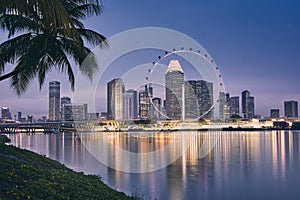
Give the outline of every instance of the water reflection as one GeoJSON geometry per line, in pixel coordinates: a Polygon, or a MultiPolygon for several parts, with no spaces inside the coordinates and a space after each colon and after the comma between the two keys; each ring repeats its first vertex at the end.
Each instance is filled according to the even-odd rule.
{"type": "Polygon", "coordinates": [[[300,141],[298,132],[284,131],[266,131],[264,132],[223,132],[220,136],[215,133],[201,132],[173,132],[162,134],[154,134],[145,136],[145,134],[136,134],[132,137],[124,133],[107,133],[103,134],[95,133],[63,133],[59,135],[55,134],[17,134],[9,136],[15,146],[31,150],[59,161],[75,170],[99,175],[112,187],[130,194],[135,193],[146,199],[247,199],[296,199],[299,195],[297,187],[300,183],[299,163],[300,141]],[[148,159],[157,161],[177,159],[171,165],[156,171],[142,174],[126,173],[117,171],[102,164],[87,150],[85,145],[91,145],[96,153],[102,153],[110,164],[117,166],[127,163],[128,169],[137,166],[141,169],[148,167],[148,159]],[[120,154],[120,150],[137,153],[149,153],[163,149],[167,145],[171,146],[167,154],[162,153],[157,157],[148,157],[138,163],[134,162],[120,154]],[[216,146],[204,158],[198,159],[208,149],[203,146],[216,146]],[[179,154],[183,154],[176,159],[179,154]]]}

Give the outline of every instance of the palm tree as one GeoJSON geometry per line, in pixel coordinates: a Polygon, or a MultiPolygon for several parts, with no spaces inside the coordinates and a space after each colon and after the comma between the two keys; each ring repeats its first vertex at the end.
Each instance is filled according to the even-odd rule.
{"type": "Polygon", "coordinates": [[[8,40],[0,44],[0,81],[10,78],[12,88],[19,95],[23,94],[26,90],[28,85],[34,78],[38,78],[40,88],[42,88],[47,72],[54,69],[67,73],[72,90],[74,89],[75,79],[70,60],[73,60],[78,65],[81,72],[91,78],[93,74],[98,68],[97,64],[93,55],[85,43],[93,45],[107,45],[104,36],[92,30],[86,29],[81,21],[88,17],[101,14],[102,8],[102,3],[98,0],[1,0],[0,5],[0,27],[4,30],[8,32],[8,40]],[[5,74],[4,73],[8,63],[13,63],[14,67],[9,73],[5,74]],[[90,59],[89,65],[81,65],[88,55],[90,59]]]}

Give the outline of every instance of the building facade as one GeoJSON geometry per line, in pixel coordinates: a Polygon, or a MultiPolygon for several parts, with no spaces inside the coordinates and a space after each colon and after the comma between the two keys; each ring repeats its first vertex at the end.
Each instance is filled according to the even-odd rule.
{"type": "Polygon", "coordinates": [[[223,120],[231,119],[230,118],[230,97],[229,93],[220,92],[219,95],[219,118],[223,120]]]}
{"type": "Polygon", "coordinates": [[[166,99],[166,113],[169,119],[177,120],[184,119],[184,73],[178,60],[171,60],[166,71],[165,76],[166,99]]]}
{"type": "Polygon", "coordinates": [[[126,90],[123,94],[123,119],[133,119],[138,117],[138,109],[139,111],[138,102],[138,92],[134,90],[130,89],[128,90],[126,90]]]}
{"type": "Polygon", "coordinates": [[[119,120],[123,119],[123,94],[123,83],[122,79],[118,78],[107,83],[107,118],[111,120],[119,120]]]}
{"type": "Polygon", "coordinates": [[[240,102],[239,104],[240,99],[239,96],[233,96],[235,97],[230,97],[230,117],[232,118],[236,118],[240,116],[240,102]]]}
{"type": "Polygon", "coordinates": [[[254,97],[252,96],[250,96],[250,92],[247,90],[246,90],[242,92],[242,110],[244,118],[250,119],[254,117],[255,113],[254,97]]]}
{"type": "Polygon", "coordinates": [[[2,107],[1,110],[1,116],[2,120],[12,119],[12,117],[8,107],[2,107]]]}
{"type": "Polygon", "coordinates": [[[56,81],[53,81],[49,83],[49,120],[53,120],[52,121],[56,120],[60,120],[60,82],[56,81]]]}
{"type": "Polygon", "coordinates": [[[297,118],[298,116],[298,101],[292,100],[288,101],[284,101],[284,107],[285,117],[290,118],[297,118]]]}
{"type": "Polygon", "coordinates": [[[80,121],[87,120],[87,104],[74,104],[68,103],[70,104],[64,104],[62,108],[62,112],[63,120],[68,121],[80,121]]]}
{"type": "Polygon", "coordinates": [[[271,109],[270,112],[270,117],[273,118],[279,118],[280,116],[280,110],[278,109],[271,109]]]}
{"type": "Polygon", "coordinates": [[[152,86],[148,85],[145,85],[144,89],[140,90],[139,93],[139,116],[142,118],[149,118],[150,116],[150,112],[152,105],[151,101],[153,97],[153,90],[152,86]]]}

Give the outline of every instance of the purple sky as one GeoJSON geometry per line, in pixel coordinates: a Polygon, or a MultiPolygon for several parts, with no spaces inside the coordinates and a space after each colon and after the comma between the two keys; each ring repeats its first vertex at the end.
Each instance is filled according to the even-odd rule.
{"type": "MultiPolygon", "coordinates": [[[[235,0],[195,1],[191,0],[185,1],[163,1],[159,0],[143,1],[134,0],[130,1],[104,0],[104,13],[100,16],[88,19],[85,23],[87,27],[91,28],[109,37],[123,31],[134,28],[151,26],[169,28],[183,33],[193,38],[207,50],[220,68],[227,91],[233,96],[239,95],[245,89],[249,90],[255,97],[256,113],[268,117],[270,108],[279,108],[282,116],[283,112],[283,101],[293,99],[300,101],[300,80],[299,76],[300,70],[300,14],[300,2],[295,0],[277,0],[269,1],[255,0],[251,1],[235,0]]],[[[16,96],[9,87],[9,81],[0,81],[0,107],[8,106],[14,115],[19,109],[25,114],[48,115],[48,82],[52,80],[60,80],[63,84],[61,95],[72,96],[66,75],[61,75],[56,72],[51,72],[48,77],[43,88],[39,90],[36,79],[31,85],[27,93],[21,97],[16,96]]],[[[99,112],[106,110],[106,103],[99,101],[99,112]]],[[[0,31],[0,41],[6,40],[6,34],[0,31]]],[[[130,66],[132,62],[128,61],[125,65],[130,66]]],[[[146,59],[145,63],[150,61],[146,59]]],[[[9,65],[6,70],[9,71],[9,65]]]]}

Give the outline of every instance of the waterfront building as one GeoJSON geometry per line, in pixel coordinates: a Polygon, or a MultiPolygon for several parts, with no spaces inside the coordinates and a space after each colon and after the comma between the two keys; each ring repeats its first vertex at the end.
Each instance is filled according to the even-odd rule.
{"type": "Polygon", "coordinates": [[[133,119],[138,117],[138,95],[137,91],[136,91],[132,89],[128,89],[130,90],[126,90],[123,94],[123,119],[133,119]]]}
{"type": "Polygon", "coordinates": [[[68,104],[71,104],[71,98],[67,97],[62,97],[60,101],[61,105],[60,103],[61,111],[61,118],[62,120],[66,120],[71,117],[67,116],[69,114],[65,114],[67,113],[64,111],[68,109],[64,109],[64,106],[68,104]]]}
{"type": "Polygon", "coordinates": [[[17,119],[20,123],[21,122],[22,114],[22,112],[20,111],[18,111],[18,115],[17,119]]]}
{"type": "Polygon", "coordinates": [[[242,92],[242,110],[244,117],[244,118],[249,119],[253,118],[255,114],[254,109],[255,109],[254,106],[254,97],[252,96],[250,96],[250,92],[247,90],[246,90],[242,92]]]}
{"type": "Polygon", "coordinates": [[[199,116],[202,116],[203,114],[203,118],[210,119],[214,117],[213,112],[212,105],[213,107],[213,83],[202,80],[198,80],[196,84],[196,92],[199,109],[199,116]]]}
{"type": "Polygon", "coordinates": [[[280,116],[280,110],[278,109],[271,109],[270,112],[270,117],[273,118],[279,118],[280,116]]]}
{"type": "Polygon", "coordinates": [[[154,118],[153,119],[157,120],[162,119],[162,114],[161,114],[163,111],[162,105],[162,101],[161,98],[156,97],[152,99],[152,101],[153,105],[151,111],[152,109],[152,115],[150,115],[154,118]]]}
{"type": "Polygon", "coordinates": [[[193,119],[197,118],[201,116],[204,118],[211,118],[213,115],[213,110],[211,109],[213,105],[213,84],[209,82],[202,80],[187,80],[189,81],[185,81],[185,87],[184,91],[185,95],[184,101],[185,109],[185,119],[193,119]]]}
{"type": "Polygon", "coordinates": [[[230,94],[228,93],[220,92],[219,95],[219,115],[220,119],[225,120],[229,119],[230,117],[230,94]]]}
{"type": "Polygon", "coordinates": [[[60,82],[56,81],[51,81],[49,84],[49,120],[59,120],[60,118],[60,82]]]}
{"type": "Polygon", "coordinates": [[[123,113],[123,89],[123,83],[122,79],[118,78],[107,83],[107,118],[111,120],[120,120],[124,117],[122,115],[123,113]]]}
{"type": "Polygon", "coordinates": [[[152,105],[151,100],[153,96],[153,90],[152,86],[148,85],[145,85],[144,89],[140,90],[139,93],[139,116],[143,118],[149,118],[150,116],[150,112],[152,105]]]}
{"type": "Polygon", "coordinates": [[[233,96],[235,97],[230,97],[230,117],[233,118],[239,117],[240,113],[239,104],[240,106],[239,101],[239,96],[233,96]]]}
{"type": "Polygon", "coordinates": [[[12,117],[8,107],[2,107],[1,110],[1,116],[2,120],[11,119],[12,119],[12,117]]]}
{"type": "Polygon", "coordinates": [[[98,120],[99,118],[99,113],[87,113],[87,120],[98,120]]]}
{"type": "Polygon", "coordinates": [[[178,60],[171,60],[166,71],[165,76],[166,99],[166,112],[167,116],[171,119],[177,120],[184,119],[184,73],[178,60]]]}
{"type": "Polygon", "coordinates": [[[288,101],[284,101],[284,107],[285,117],[290,118],[297,118],[298,116],[298,101],[292,100],[288,101]]]}
{"type": "Polygon", "coordinates": [[[62,109],[62,116],[64,117],[63,120],[68,121],[74,121],[72,120],[78,121],[87,120],[87,104],[74,104],[70,103],[68,104],[64,104],[63,108],[62,109]]]}
{"type": "Polygon", "coordinates": [[[196,119],[199,115],[199,108],[197,96],[197,81],[195,80],[189,80],[184,82],[185,84],[185,90],[184,88],[185,96],[185,119],[196,119]]]}

